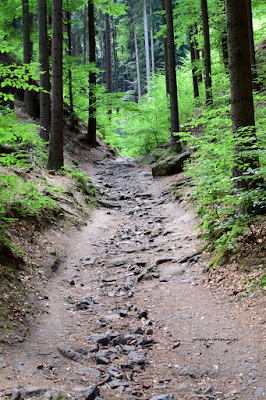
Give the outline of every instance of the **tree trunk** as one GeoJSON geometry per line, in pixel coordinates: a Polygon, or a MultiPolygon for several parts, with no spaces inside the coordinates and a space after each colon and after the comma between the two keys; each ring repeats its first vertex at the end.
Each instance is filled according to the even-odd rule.
{"type": "Polygon", "coordinates": [[[111,33],[110,20],[110,16],[107,12],[105,15],[106,27],[106,75],[107,91],[108,93],[112,93],[112,67],[111,48],[111,33]]]}
{"type": "Polygon", "coordinates": [[[199,96],[198,79],[196,74],[197,70],[195,66],[195,55],[194,42],[193,31],[193,27],[190,27],[189,31],[190,45],[190,53],[191,57],[192,73],[193,84],[194,98],[200,97],[199,96]]]}
{"type": "Polygon", "coordinates": [[[201,4],[202,24],[203,28],[204,46],[204,78],[206,94],[206,103],[207,105],[211,105],[213,103],[212,92],[211,67],[210,44],[209,28],[208,13],[207,4],[207,0],[201,0],[201,4]]]}
{"type": "Polygon", "coordinates": [[[150,0],[150,19],[151,21],[150,26],[151,44],[151,56],[152,72],[153,76],[155,73],[155,65],[154,48],[153,30],[153,13],[152,4],[152,0],[150,0]]]}
{"type": "Polygon", "coordinates": [[[47,25],[47,0],[39,0],[38,6],[39,24],[39,48],[40,76],[40,85],[44,90],[40,90],[40,125],[41,127],[40,132],[40,136],[46,143],[49,139],[49,133],[51,116],[50,99],[50,85],[49,62],[48,46],[47,25]]]}
{"type": "Polygon", "coordinates": [[[112,20],[113,24],[112,23],[113,40],[113,53],[114,59],[115,77],[115,91],[117,94],[118,90],[118,63],[117,48],[116,50],[117,44],[117,37],[116,26],[112,20]]]}
{"type": "Polygon", "coordinates": [[[51,121],[51,126],[50,141],[48,161],[48,168],[51,169],[57,170],[63,167],[64,162],[63,153],[63,89],[62,66],[62,37],[63,39],[62,30],[62,0],[53,0],[52,3],[52,76],[52,98],[51,121]]]}
{"type": "MultiPolygon", "coordinates": [[[[195,24],[195,33],[194,40],[195,58],[196,62],[199,64],[200,59],[200,55],[199,44],[198,44],[196,35],[198,34],[198,27],[196,22],[195,24]]],[[[200,73],[198,67],[196,67],[196,72],[198,79],[198,83],[202,83],[203,80],[201,70],[200,73]]]]}
{"type": "Polygon", "coordinates": [[[177,89],[176,76],[175,53],[174,36],[173,23],[172,4],[172,0],[165,0],[166,15],[167,33],[168,55],[169,79],[170,108],[171,116],[171,143],[176,152],[180,152],[182,149],[180,141],[180,137],[176,134],[179,132],[179,123],[178,106],[177,89]]]}
{"type": "MultiPolygon", "coordinates": [[[[167,39],[167,35],[166,32],[163,36],[164,52],[164,64],[165,70],[166,88],[166,93],[169,94],[169,76],[168,57],[168,52],[167,39]]],[[[166,23],[165,6],[165,0],[161,0],[162,19],[162,25],[166,27],[166,23]]]]}
{"type": "MultiPolygon", "coordinates": [[[[67,45],[68,65],[68,81],[69,97],[70,109],[70,113],[73,114],[74,112],[73,94],[72,79],[71,59],[72,55],[72,47],[71,28],[71,13],[70,11],[66,11],[66,15],[67,23],[66,21],[67,33],[68,41],[67,45]]],[[[72,129],[74,129],[74,126],[72,126],[72,129]]]]}
{"type": "Polygon", "coordinates": [[[254,171],[259,168],[259,159],[257,155],[248,155],[246,151],[254,149],[256,145],[256,137],[255,128],[254,109],[252,91],[252,77],[250,57],[249,44],[248,16],[247,7],[247,0],[226,0],[227,29],[228,35],[229,68],[230,78],[231,102],[231,108],[232,128],[235,135],[235,165],[233,169],[234,185],[236,189],[242,189],[246,190],[252,187],[256,187],[262,180],[256,179],[254,175],[250,178],[245,178],[244,175],[250,169],[254,171]]]}
{"type": "Polygon", "coordinates": [[[252,71],[252,86],[254,90],[260,91],[260,85],[257,81],[258,76],[257,78],[256,59],[255,52],[254,39],[253,26],[252,9],[251,0],[247,0],[248,23],[249,31],[249,42],[251,63],[252,71]]]}
{"type": "Polygon", "coordinates": [[[136,67],[137,79],[138,97],[138,102],[141,103],[141,90],[140,75],[139,62],[138,47],[136,31],[135,21],[132,13],[133,22],[134,36],[135,49],[136,67]]]}
{"type": "Polygon", "coordinates": [[[100,63],[101,67],[100,78],[101,84],[104,84],[104,55],[103,46],[104,48],[103,43],[103,32],[101,29],[100,34],[100,63]]]}
{"type": "MultiPolygon", "coordinates": [[[[97,142],[96,137],[96,72],[90,72],[89,77],[89,117],[88,121],[87,142],[89,145],[96,146],[97,142]]],[[[93,0],[89,0],[88,3],[89,32],[89,57],[90,65],[96,67],[96,53],[95,30],[94,7],[93,0]]]]}
{"type": "Polygon", "coordinates": [[[83,46],[84,60],[84,64],[88,63],[87,62],[87,31],[88,27],[87,24],[87,20],[88,10],[86,4],[84,7],[84,14],[83,23],[84,27],[83,36],[83,46]]]}
{"type": "MultiPolygon", "coordinates": [[[[23,25],[23,44],[24,60],[24,64],[30,64],[32,60],[32,50],[33,46],[31,41],[32,21],[29,8],[29,0],[22,0],[23,25]]],[[[25,88],[24,93],[24,104],[27,112],[30,116],[34,118],[35,116],[33,102],[33,92],[25,88]]],[[[28,83],[32,85],[32,81],[30,78],[28,83]]]]}
{"type": "Polygon", "coordinates": [[[149,89],[150,83],[150,63],[149,46],[148,27],[147,19],[146,0],[143,0],[143,12],[144,30],[145,48],[146,69],[146,74],[147,90],[149,89]]]}

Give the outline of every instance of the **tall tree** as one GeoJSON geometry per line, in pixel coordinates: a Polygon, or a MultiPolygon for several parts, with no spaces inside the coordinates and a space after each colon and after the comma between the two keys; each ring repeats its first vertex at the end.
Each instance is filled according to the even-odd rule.
{"type": "Polygon", "coordinates": [[[260,85],[257,81],[256,57],[255,54],[254,37],[253,28],[253,24],[252,9],[251,0],[247,0],[248,23],[249,30],[249,34],[250,54],[252,70],[252,85],[254,90],[260,90],[260,85]]]}
{"type": "Polygon", "coordinates": [[[89,30],[89,55],[90,67],[92,70],[89,74],[89,117],[88,121],[87,142],[89,145],[96,146],[97,142],[96,137],[96,71],[92,69],[96,69],[96,52],[95,29],[94,3],[93,0],[88,0],[88,8],[89,30]]]}
{"type": "Polygon", "coordinates": [[[180,152],[182,149],[180,141],[180,137],[176,134],[180,131],[179,123],[178,106],[177,90],[176,75],[175,52],[174,35],[173,23],[172,0],[165,0],[166,19],[167,31],[168,57],[169,79],[170,108],[171,116],[171,143],[176,152],[180,152]]]}
{"type": "Polygon", "coordinates": [[[154,36],[153,29],[153,15],[152,0],[150,0],[150,27],[151,45],[151,60],[152,70],[152,74],[155,74],[155,62],[154,45],[154,41],[153,34],[154,36]]]}
{"type": "Polygon", "coordinates": [[[52,96],[51,119],[51,127],[48,162],[48,168],[51,169],[57,170],[63,167],[64,162],[63,151],[63,88],[62,65],[62,41],[63,37],[62,32],[62,0],[53,0],[52,3],[52,76],[52,96]]]}
{"type": "Polygon", "coordinates": [[[133,4],[133,0],[129,0],[130,8],[132,23],[134,39],[135,53],[136,71],[137,81],[138,101],[140,104],[141,102],[141,85],[140,76],[139,57],[138,43],[136,29],[136,25],[134,13],[133,4]]]}
{"type": "Polygon", "coordinates": [[[83,25],[84,30],[83,33],[83,44],[84,60],[85,65],[87,62],[87,29],[88,27],[87,22],[87,18],[88,12],[87,5],[85,5],[84,8],[83,25]]]}
{"type": "MultiPolygon", "coordinates": [[[[164,52],[164,67],[165,71],[166,87],[166,93],[169,94],[169,77],[168,58],[168,52],[167,39],[167,35],[165,32],[163,36],[164,52]]],[[[162,21],[162,25],[166,28],[166,24],[165,5],[165,0],[161,0],[162,21]]]]}
{"type": "Polygon", "coordinates": [[[134,37],[135,49],[136,67],[137,80],[138,94],[138,102],[141,103],[141,89],[140,74],[139,61],[138,46],[136,30],[136,26],[134,18],[134,15],[133,18],[133,23],[134,37]]]}
{"type": "Polygon", "coordinates": [[[250,61],[248,19],[247,4],[247,0],[226,0],[226,9],[228,40],[229,62],[230,85],[231,95],[231,106],[232,128],[236,138],[235,153],[235,165],[233,169],[234,181],[236,189],[248,189],[255,186],[262,181],[255,178],[255,172],[259,167],[259,159],[257,155],[251,155],[248,151],[253,149],[256,145],[256,140],[252,84],[251,62],[250,61]],[[245,174],[249,171],[249,178],[245,178],[245,174]]]}
{"type": "Polygon", "coordinates": [[[193,88],[194,94],[194,98],[200,97],[199,96],[199,91],[197,74],[197,69],[195,65],[195,59],[196,61],[195,54],[194,42],[194,38],[193,25],[189,30],[190,48],[191,61],[192,69],[193,88]]]}
{"type": "Polygon", "coordinates": [[[39,0],[38,6],[39,28],[39,48],[40,76],[40,85],[43,90],[40,91],[40,127],[41,125],[40,134],[41,138],[45,141],[49,141],[49,133],[51,116],[50,93],[50,85],[49,62],[48,46],[47,25],[47,0],[39,0]]]}
{"type": "Polygon", "coordinates": [[[113,51],[114,63],[114,67],[115,75],[114,73],[115,79],[115,91],[117,94],[118,90],[118,63],[117,46],[117,30],[116,26],[114,22],[114,18],[112,18],[112,24],[113,42],[113,51]]]}
{"type": "Polygon", "coordinates": [[[146,74],[147,90],[148,90],[150,83],[150,60],[149,47],[149,43],[148,26],[147,17],[146,0],[143,0],[143,12],[144,30],[145,48],[146,69],[146,74]]]}
{"type": "MultiPolygon", "coordinates": [[[[29,4],[29,0],[22,0],[23,27],[23,46],[24,60],[24,64],[30,64],[32,60],[32,55],[33,45],[31,40],[32,22],[32,16],[30,13],[29,4]]],[[[24,93],[24,103],[26,110],[30,116],[35,117],[33,101],[33,92],[25,88],[24,93]]],[[[31,80],[29,80],[29,84],[31,84],[31,80]]]]}
{"type": "Polygon", "coordinates": [[[210,43],[209,26],[208,9],[207,4],[207,0],[201,0],[201,5],[202,25],[203,29],[204,45],[204,78],[206,94],[206,104],[209,105],[213,103],[212,90],[211,67],[210,43]]]}
{"type": "MultiPolygon", "coordinates": [[[[73,96],[72,77],[72,69],[71,65],[72,51],[72,33],[71,14],[71,10],[70,12],[69,9],[66,12],[66,18],[67,38],[67,45],[68,65],[68,85],[69,97],[70,109],[70,113],[73,114],[74,110],[73,96]]],[[[69,1],[67,1],[67,6],[69,6],[69,1]]]]}
{"type": "Polygon", "coordinates": [[[112,93],[112,63],[111,44],[111,31],[110,20],[110,16],[107,12],[105,15],[106,29],[106,33],[105,31],[106,37],[106,75],[107,91],[108,93],[112,93]]]}

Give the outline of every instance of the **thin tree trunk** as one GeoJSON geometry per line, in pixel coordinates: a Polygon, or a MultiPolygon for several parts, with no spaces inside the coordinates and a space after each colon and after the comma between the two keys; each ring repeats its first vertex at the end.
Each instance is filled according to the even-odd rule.
{"type": "Polygon", "coordinates": [[[40,135],[43,140],[47,142],[49,139],[50,122],[51,118],[50,99],[50,85],[49,62],[48,47],[47,24],[47,0],[39,0],[38,6],[39,26],[39,51],[40,73],[40,86],[44,89],[40,91],[40,135]]]}
{"type": "Polygon", "coordinates": [[[141,88],[140,77],[139,62],[138,47],[136,31],[135,21],[132,13],[133,22],[134,38],[135,48],[136,66],[137,79],[138,97],[138,102],[141,103],[141,88]]]}
{"type": "MultiPolygon", "coordinates": [[[[228,35],[229,65],[230,80],[231,100],[231,107],[232,129],[236,136],[235,153],[235,165],[233,169],[234,183],[235,188],[247,190],[256,187],[263,180],[255,178],[254,171],[251,178],[245,178],[245,173],[251,170],[256,171],[259,167],[259,159],[257,155],[247,155],[248,150],[253,150],[257,142],[255,130],[255,124],[253,98],[252,91],[252,77],[249,44],[249,34],[248,21],[247,0],[226,0],[227,29],[228,35]]],[[[247,176],[250,176],[250,171],[247,176]]]]}
{"type": "Polygon", "coordinates": [[[191,57],[192,73],[193,84],[194,98],[200,97],[199,96],[199,92],[197,75],[196,74],[197,70],[195,66],[195,53],[194,44],[193,29],[191,26],[189,30],[190,46],[190,53],[191,57]]]}
{"type": "Polygon", "coordinates": [[[146,70],[146,74],[147,90],[149,89],[150,83],[150,63],[149,46],[148,27],[147,19],[146,0],[143,0],[143,11],[144,29],[145,48],[146,70]]]}
{"type": "Polygon", "coordinates": [[[110,20],[110,16],[107,12],[105,15],[106,27],[106,75],[107,91],[108,93],[112,93],[112,67],[111,48],[111,33],[110,20]]]}
{"type": "Polygon", "coordinates": [[[117,47],[117,40],[116,36],[117,32],[116,31],[116,27],[113,21],[112,27],[113,37],[113,51],[114,59],[115,77],[115,91],[117,94],[118,90],[118,59],[116,45],[117,47]]]}
{"type": "Polygon", "coordinates": [[[202,23],[203,27],[204,47],[204,78],[206,94],[206,104],[210,106],[213,102],[212,91],[211,68],[210,44],[210,43],[208,15],[207,0],[201,0],[201,5],[202,23]]]}
{"type": "Polygon", "coordinates": [[[174,34],[173,25],[172,0],[165,0],[166,15],[167,33],[168,55],[169,77],[170,106],[171,116],[171,141],[172,147],[176,152],[180,152],[182,149],[180,141],[180,137],[177,135],[179,131],[179,123],[178,106],[177,89],[176,76],[175,53],[174,34]]]}
{"type": "Polygon", "coordinates": [[[83,36],[83,44],[84,60],[84,64],[88,63],[87,62],[87,28],[88,30],[87,20],[88,10],[86,4],[84,7],[84,14],[83,23],[84,27],[83,36]]]}
{"type": "Polygon", "coordinates": [[[153,76],[155,73],[155,65],[154,48],[153,30],[153,13],[152,4],[152,0],[150,0],[150,17],[151,23],[150,27],[151,45],[151,56],[152,72],[153,76]]]}
{"type": "MultiPolygon", "coordinates": [[[[196,35],[198,34],[198,30],[197,23],[195,23],[195,33],[194,40],[195,58],[196,61],[199,65],[200,59],[200,55],[199,44],[198,44],[196,35]]],[[[201,70],[199,73],[199,69],[197,66],[196,71],[196,72],[198,79],[198,83],[202,83],[203,80],[201,70]]]]}
{"type": "MultiPolygon", "coordinates": [[[[29,5],[29,0],[22,0],[23,25],[23,44],[24,60],[24,64],[30,64],[32,60],[32,43],[30,38],[32,29],[32,19],[30,14],[29,5]]],[[[24,93],[24,104],[27,112],[30,116],[34,118],[35,116],[33,102],[33,92],[25,88],[24,93]]],[[[30,78],[28,83],[32,85],[32,81],[30,78]]]]}
{"type": "MultiPolygon", "coordinates": [[[[88,122],[87,143],[90,145],[95,146],[97,145],[96,132],[96,72],[90,72],[89,79],[89,117],[88,122]]],[[[95,30],[95,24],[94,9],[94,5],[93,0],[89,0],[88,3],[89,32],[89,57],[90,65],[96,67],[96,53],[95,30]]]]}
{"type": "Polygon", "coordinates": [[[100,34],[100,51],[101,69],[100,76],[101,84],[105,83],[104,82],[104,62],[103,45],[103,32],[101,29],[100,34]]]}
{"type": "Polygon", "coordinates": [[[252,71],[252,86],[254,90],[260,91],[260,85],[257,81],[258,75],[257,77],[256,60],[255,52],[254,39],[253,26],[252,9],[251,0],[247,0],[248,23],[249,31],[249,39],[250,55],[252,71]]]}
{"type": "MultiPolygon", "coordinates": [[[[165,70],[166,88],[166,93],[169,94],[169,76],[168,57],[168,50],[167,39],[167,35],[166,32],[163,36],[164,52],[164,64],[165,70]]],[[[162,19],[162,25],[166,27],[166,23],[165,6],[165,0],[161,0],[162,19]]]]}
{"type": "MultiPolygon", "coordinates": [[[[66,14],[67,22],[66,21],[67,31],[68,42],[67,46],[68,64],[68,82],[69,96],[70,108],[70,112],[72,115],[74,111],[73,96],[72,77],[71,61],[72,53],[72,47],[71,28],[71,12],[67,10],[66,14]]],[[[73,130],[74,126],[72,126],[73,130]]],[[[73,114],[72,117],[73,119],[73,114]]]]}
{"type": "MultiPolygon", "coordinates": [[[[127,91],[126,90],[125,79],[125,66],[124,64],[122,69],[123,79],[123,92],[127,91]]],[[[121,52],[122,50],[122,56],[124,53],[124,48],[122,45],[121,52]]]]}
{"type": "Polygon", "coordinates": [[[52,23],[52,98],[51,121],[51,126],[50,141],[48,161],[48,169],[52,169],[57,170],[63,167],[64,162],[63,151],[63,88],[62,65],[62,41],[63,37],[62,32],[62,0],[52,0],[52,16],[53,14],[52,23]]]}

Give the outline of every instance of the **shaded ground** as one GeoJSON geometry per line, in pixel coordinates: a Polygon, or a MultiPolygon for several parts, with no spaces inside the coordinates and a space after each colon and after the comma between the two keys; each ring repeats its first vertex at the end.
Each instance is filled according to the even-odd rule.
{"type": "Polygon", "coordinates": [[[258,301],[259,306],[249,307],[248,302],[240,302],[217,288],[209,289],[203,280],[202,270],[206,267],[207,261],[200,251],[202,244],[195,229],[196,219],[187,202],[187,189],[184,189],[182,203],[173,202],[169,187],[176,178],[182,180],[183,176],[153,179],[149,170],[139,166],[130,159],[104,160],[90,164],[89,159],[82,166],[94,180],[102,194],[102,208],[96,211],[85,226],[79,230],[72,227],[64,237],[55,230],[49,238],[49,243],[54,242],[58,248],[66,248],[67,257],[42,291],[43,311],[34,324],[30,334],[25,337],[17,335],[17,343],[11,346],[3,345],[0,349],[0,398],[16,400],[23,398],[44,399],[58,399],[60,394],[66,398],[75,399],[94,399],[97,393],[87,393],[93,384],[97,384],[102,399],[140,400],[163,394],[162,400],[177,399],[231,399],[261,399],[266,397],[265,310],[262,298],[258,301]]]}

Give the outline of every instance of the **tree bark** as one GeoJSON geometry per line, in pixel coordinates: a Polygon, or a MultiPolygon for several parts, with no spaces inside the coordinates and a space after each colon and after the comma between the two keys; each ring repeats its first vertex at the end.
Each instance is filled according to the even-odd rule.
{"type": "Polygon", "coordinates": [[[257,155],[248,155],[247,151],[256,146],[256,140],[254,110],[252,91],[252,77],[250,57],[249,44],[248,16],[247,7],[247,0],[226,0],[227,29],[228,35],[229,66],[231,99],[231,108],[232,128],[235,135],[235,164],[233,169],[234,185],[236,189],[242,189],[246,190],[252,187],[256,187],[262,181],[254,176],[246,180],[243,175],[251,168],[253,171],[259,168],[259,159],[257,155]]]}
{"type": "Polygon", "coordinates": [[[63,89],[62,66],[62,41],[63,37],[62,32],[62,0],[53,0],[52,3],[52,76],[52,98],[51,121],[51,126],[50,141],[48,161],[48,169],[52,169],[57,170],[63,167],[64,162],[63,151],[63,89]]]}
{"type": "Polygon", "coordinates": [[[112,21],[113,22],[112,26],[113,38],[113,54],[114,60],[115,78],[115,91],[117,94],[118,90],[118,63],[117,48],[116,50],[117,44],[117,35],[116,26],[114,22],[112,21]]]}
{"type": "MultiPolygon", "coordinates": [[[[195,24],[195,33],[194,40],[195,58],[196,62],[199,63],[200,59],[200,55],[199,44],[198,44],[196,35],[198,34],[198,27],[196,22],[195,24]]],[[[197,66],[196,71],[198,79],[198,83],[202,83],[203,80],[201,70],[200,72],[198,67],[197,66]]]]}
{"type": "Polygon", "coordinates": [[[260,85],[257,81],[258,75],[257,77],[256,60],[255,52],[254,39],[253,24],[251,0],[247,0],[248,23],[249,33],[249,39],[250,55],[252,71],[252,86],[254,90],[260,91],[260,85]]]}
{"type": "Polygon", "coordinates": [[[207,0],[201,0],[201,4],[202,24],[203,28],[204,46],[204,78],[206,94],[206,103],[207,105],[211,105],[213,103],[212,92],[211,67],[210,45],[209,26],[208,15],[207,0]]]}
{"type": "MultiPolygon", "coordinates": [[[[96,133],[96,72],[90,72],[89,77],[89,115],[88,124],[87,139],[87,143],[92,146],[97,146],[96,133]]],[[[89,0],[88,3],[89,32],[89,57],[90,65],[96,67],[96,52],[95,29],[94,5],[93,0],[89,0]]]]}
{"type": "Polygon", "coordinates": [[[179,132],[179,123],[178,106],[177,89],[176,76],[175,53],[174,36],[173,23],[172,4],[172,0],[165,0],[166,15],[167,33],[168,56],[169,78],[169,87],[170,101],[171,123],[171,141],[172,147],[176,152],[180,152],[182,149],[180,141],[180,137],[176,134],[179,132]]]}
{"type": "MultiPolygon", "coordinates": [[[[67,31],[67,35],[68,41],[67,45],[68,65],[68,81],[69,97],[70,109],[70,113],[73,114],[74,112],[73,94],[72,77],[71,60],[72,54],[72,50],[71,23],[71,13],[70,11],[66,11],[66,17],[67,21],[66,23],[67,31]]],[[[72,129],[74,129],[74,126],[72,126],[72,129]]]]}
{"type": "Polygon", "coordinates": [[[49,139],[49,134],[51,119],[50,91],[51,89],[50,85],[49,62],[48,46],[47,23],[47,0],[39,0],[38,8],[39,24],[39,48],[40,76],[40,85],[44,90],[40,90],[40,125],[41,127],[40,132],[40,136],[46,143],[49,139]]]}
{"type": "Polygon", "coordinates": [[[189,31],[190,45],[191,64],[192,66],[192,74],[193,86],[194,98],[200,97],[199,96],[198,79],[196,74],[197,70],[197,69],[195,66],[195,53],[193,31],[193,27],[190,27],[189,31]]]}
{"type": "Polygon", "coordinates": [[[143,0],[143,12],[144,30],[145,48],[146,69],[146,77],[147,87],[147,91],[149,90],[150,82],[150,63],[149,46],[148,27],[147,19],[146,0],[143,0]]]}
{"type": "Polygon", "coordinates": [[[150,0],[150,22],[151,20],[150,27],[151,45],[151,57],[152,73],[154,76],[155,72],[155,62],[154,47],[153,30],[153,13],[152,4],[152,0],[150,0]]]}
{"type": "MultiPolygon", "coordinates": [[[[30,64],[32,60],[32,52],[33,46],[31,41],[32,21],[29,8],[29,0],[22,0],[23,27],[23,44],[24,60],[24,64],[30,64]]],[[[24,104],[27,112],[31,117],[35,117],[33,101],[33,92],[25,88],[24,93],[24,104]]],[[[33,80],[29,79],[28,83],[31,84],[33,80]]]]}
{"type": "Polygon", "coordinates": [[[112,66],[111,47],[111,33],[110,20],[110,16],[107,12],[105,15],[106,27],[106,75],[107,91],[108,93],[112,93],[112,66]]]}
{"type": "Polygon", "coordinates": [[[134,38],[135,48],[136,68],[137,78],[138,98],[138,102],[141,103],[141,90],[140,75],[139,62],[138,47],[136,31],[136,27],[134,18],[132,13],[133,21],[134,38]]]}
{"type": "MultiPolygon", "coordinates": [[[[166,88],[166,93],[169,94],[169,76],[168,57],[168,53],[167,38],[167,34],[164,34],[163,38],[164,50],[164,64],[165,70],[166,88]]],[[[166,23],[165,6],[165,0],[161,0],[162,19],[162,25],[166,27],[166,23]]]]}
{"type": "Polygon", "coordinates": [[[87,24],[87,20],[88,10],[86,4],[84,7],[84,14],[83,23],[84,27],[83,36],[83,46],[84,60],[84,64],[88,63],[87,62],[87,31],[88,27],[87,24]]]}

